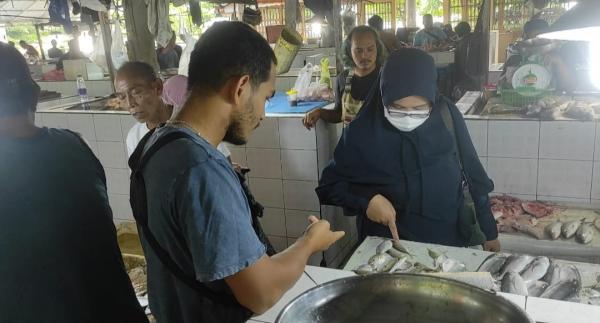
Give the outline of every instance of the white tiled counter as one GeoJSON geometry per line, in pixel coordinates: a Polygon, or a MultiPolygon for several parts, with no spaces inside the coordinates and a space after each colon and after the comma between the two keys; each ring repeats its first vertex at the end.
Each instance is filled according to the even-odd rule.
{"type": "MultiPolygon", "coordinates": [[[[63,96],[72,96],[77,95],[77,88],[76,81],[36,81],[42,90],[60,92],[63,96]]],[[[110,79],[106,79],[102,80],[89,80],[85,81],[86,86],[89,96],[105,96],[114,93],[113,87],[112,83],[110,79]]]]}

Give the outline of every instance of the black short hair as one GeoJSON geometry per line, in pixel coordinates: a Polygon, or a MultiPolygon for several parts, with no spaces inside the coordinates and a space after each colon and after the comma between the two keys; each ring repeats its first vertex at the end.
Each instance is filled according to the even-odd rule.
{"type": "Polygon", "coordinates": [[[19,43],[22,44],[27,44],[26,41],[22,40],[20,40],[19,43]]]}
{"type": "Polygon", "coordinates": [[[376,30],[380,31],[383,30],[383,19],[378,15],[374,15],[368,19],[368,25],[376,30]]]}
{"type": "Polygon", "coordinates": [[[272,64],[277,64],[277,60],[273,51],[264,37],[248,25],[242,22],[218,22],[204,32],[196,44],[190,58],[188,74],[188,87],[190,91],[201,90],[217,91],[224,86],[227,81],[233,77],[245,75],[249,75],[252,86],[256,87],[269,79],[272,64]]]}
{"type": "Polygon", "coordinates": [[[343,62],[345,66],[352,68],[356,66],[355,62],[353,60],[351,51],[352,41],[353,35],[361,33],[368,33],[372,34],[375,39],[376,46],[377,50],[377,54],[376,65],[381,66],[385,59],[386,55],[385,48],[383,44],[380,39],[379,34],[372,28],[368,26],[362,26],[354,27],[347,36],[342,45],[343,53],[343,62]]]}
{"type": "Polygon", "coordinates": [[[523,31],[525,34],[529,34],[534,31],[543,32],[547,31],[549,28],[549,23],[542,19],[537,18],[535,19],[530,20],[524,24],[523,31]]]}
{"type": "Polygon", "coordinates": [[[0,61],[0,117],[26,114],[35,111],[40,89],[38,85],[32,78],[27,64],[24,58],[16,48],[7,44],[0,43],[0,57],[3,57],[0,61]]]}
{"type": "Polygon", "coordinates": [[[471,32],[471,27],[469,23],[464,21],[460,22],[459,22],[454,29],[458,36],[462,37],[467,34],[471,32]]]}
{"type": "Polygon", "coordinates": [[[131,77],[142,79],[146,81],[151,82],[158,78],[152,66],[147,63],[139,61],[130,61],[123,64],[117,71],[117,75],[122,75],[133,76],[131,77]]]}

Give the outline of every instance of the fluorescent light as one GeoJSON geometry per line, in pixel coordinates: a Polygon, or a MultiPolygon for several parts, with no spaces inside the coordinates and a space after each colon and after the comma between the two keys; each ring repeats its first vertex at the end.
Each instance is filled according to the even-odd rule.
{"type": "Polygon", "coordinates": [[[558,40],[581,41],[594,41],[600,37],[600,26],[596,26],[594,27],[589,27],[573,29],[555,31],[542,34],[537,37],[541,38],[551,39],[558,40]]]}
{"type": "Polygon", "coordinates": [[[537,36],[543,38],[560,40],[583,41],[591,41],[598,38],[600,30],[600,1],[596,0],[581,0],[575,6],[563,14],[550,28],[548,32],[537,36]]]}

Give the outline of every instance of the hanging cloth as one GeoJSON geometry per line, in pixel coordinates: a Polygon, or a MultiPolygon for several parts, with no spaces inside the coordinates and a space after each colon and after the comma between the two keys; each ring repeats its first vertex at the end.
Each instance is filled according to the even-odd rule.
{"type": "Polygon", "coordinates": [[[68,1],[66,0],[51,0],[48,8],[50,20],[51,23],[58,23],[62,25],[66,34],[71,34],[73,30],[73,26],[70,17],[68,1]]]}
{"type": "Polygon", "coordinates": [[[169,20],[169,0],[146,0],[148,20],[148,29],[154,36],[157,43],[160,47],[166,47],[173,36],[169,20]]]}
{"type": "Polygon", "coordinates": [[[365,102],[362,100],[358,100],[354,99],[351,95],[352,80],[354,75],[354,70],[350,69],[347,76],[345,80],[345,85],[341,100],[342,104],[342,120],[345,126],[349,124],[356,116],[365,102]]]}

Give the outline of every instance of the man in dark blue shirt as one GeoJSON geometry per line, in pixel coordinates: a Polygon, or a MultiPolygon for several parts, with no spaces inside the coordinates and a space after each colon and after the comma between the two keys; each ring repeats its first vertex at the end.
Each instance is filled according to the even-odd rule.
{"type": "Polygon", "coordinates": [[[33,118],[40,89],[31,77],[24,58],[13,47],[0,42],[0,143],[0,275],[3,279],[0,285],[0,322],[102,323],[113,322],[131,323],[148,322],[136,298],[133,288],[125,270],[118,245],[108,200],[104,170],[89,148],[78,135],[67,130],[39,128],[34,125],[33,118]]]}
{"type": "Polygon", "coordinates": [[[223,140],[238,145],[245,144],[251,133],[265,116],[264,103],[275,93],[275,55],[266,40],[248,25],[240,22],[222,22],[214,25],[203,34],[191,55],[188,82],[189,97],[179,113],[163,127],[158,129],[132,157],[133,162],[141,148],[147,154],[156,143],[170,134],[179,133],[187,136],[168,143],[153,154],[143,169],[148,215],[148,230],[161,249],[156,249],[152,239],[142,230],[142,242],[148,263],[148,284],[150,308],[159,322],[240,322],[245,320],[233,314],[238,311],[261,314],[274,305],[285,292],[300,278],[308,259],[313,253],[324,250],[343,236],[343,232],[331,232],[327,221],[318,221],[313,215],[304,236],[286,250],[272,257],[266,255],[264,246],[257,237],[252,227],[250,209],[239,181],[230,163],[216,148],[223,140]],[[196,282],[216,293],[233,301],[233,306],[226,305],[196,288],[196,282]],[[177,267],[177,272],[160,253],[162,248],[177,267]]]}

